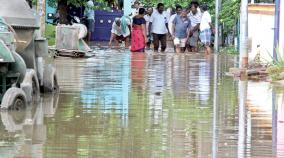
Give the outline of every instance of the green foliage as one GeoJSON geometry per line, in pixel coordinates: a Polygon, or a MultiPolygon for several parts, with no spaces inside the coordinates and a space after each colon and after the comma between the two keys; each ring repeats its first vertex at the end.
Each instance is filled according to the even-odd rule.
{"type": "MultiPolygon", "coordinates": [[[[86,6],[87,0],[48,0],[48,4],[51,6],[56,8],[57,5],[59,1],[65,1],[68,3],[66,4],[71,4],[77,6],[75,7],[86,6]]],[[[96,0],[95,2],[100,5],[95,6],[94,9],[109,9],[109,1],[103,0],[96,0]]]]}
{"type": "MultiPolygon", "coordinates": [[[[284,79],[284,55],[282,55],[280,47],[278,47],[277,49],[276,47],[277,59],[278,60],[274,59],[271,55],[271,57],[273,60],[273,61],[269,67],[268,67],[267,71],[272,80],[279,80],[284,79]]],[[[283,51],[284,53],[284,48],[283,51]]]]}
{"type": "Polygon", "coordinates": [[[231,54],[236,55],[234,54],[239,54],[239,52],[233,47],[223,47],[220,51],[221,54],[231,54]]]}
{"type": "Polygon", "coordinates": [[[233,31],[234,27],[235,26],[236,26],[237,21],[239,17],[240,5],[240,0],[222,0],[222,6],[220,16],[220,21],[222,24],[223,22],[225,26],[223,32],[224,30],[225,35],[233,31]]]}
{"type": "Polygon", "coordinates": [[[51,46],[55,44],[55,26],[50,24],[46,24],[46,26],[45,35],[48,41],[48,45],[51,46]]]}
{"type": "MultiPolygon", "coordinates": [[[[164,0],[164,5],[165,3],[166,8],[171,7],[173,8],[178,4],[185,8],[187,8],[192,0],[164,0]]],[[[146,5],[147,6],[157,7],[155,6],[160,2],[162,1],[158,0],[141,0],[142,4],[146,5]]],[[[215,0],[199,0],[200,5],[201,4],[205,4],[204,3],[208,4],[210,10],[213,11],[213,10],[215,6],[215,0]]]]}
{"type": "Polygon", "coordinates": [[[66,1],[68,5],[69,4],[72,4],[79,7],[80,6],[81,6],[85,5],[86,1],[82,0],[48,0],[48,4],[51,6],[56,7],[58,2],[61,1],[66,1]]]}

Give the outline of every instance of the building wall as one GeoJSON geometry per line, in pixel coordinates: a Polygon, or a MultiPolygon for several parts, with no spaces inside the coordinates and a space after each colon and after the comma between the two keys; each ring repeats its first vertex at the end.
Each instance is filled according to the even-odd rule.
{"type": "Polygon", "coordinates": [[[250,4],[248,8],[248,23],[249,53],[249,59],[252,61],[259,50],[261,53],[261,57],[265,60],[263,61],[270,60],[271,60],[270,54],[271,56],[273,53],[273,48],[274,32],[273,27],[274,29],[274,5],[272,4],[250,4]],[[259,44],[260,48],[256,48],[259,44]]]}

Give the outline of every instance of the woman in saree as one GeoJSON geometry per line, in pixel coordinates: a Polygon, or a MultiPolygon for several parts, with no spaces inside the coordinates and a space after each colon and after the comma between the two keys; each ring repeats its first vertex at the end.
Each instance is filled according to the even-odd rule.
{"type": "Polygon", "coordinates": [[[145,51],[145,47],[147,40],[146,42],[147,37],[146,32],[146,22],[144,18],[145,10],[144,8],[140,8],[139,10],[139,14],[133,17],[132,31],[131,46],[131,51],[134,52],[143,52],[145,51]]]}

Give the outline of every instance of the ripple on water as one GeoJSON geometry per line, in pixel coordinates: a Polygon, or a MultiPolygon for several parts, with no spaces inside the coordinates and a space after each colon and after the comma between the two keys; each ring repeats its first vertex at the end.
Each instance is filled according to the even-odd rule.
{"type": "Polygon", "coordinates": [[[1,112],[0,137],[0,155],[6,155],[12,157],[24,156],[29,157],[66,157],[133,158],[154,158],[215,157],[221,158],[238,157],[283,157],[283,113],[283,94],[275,94],[268,83],[240,82],[234,80],[223,75],[229,68],[234,66],[235,57],[225,55],[206,57],[202,54],[176,54],[172,53],[158,54],[152,52],[144,53],[132,53],[122,50],[99,49],[95,48],[96,57],[85,59],[57,58],[55,62],[61,89],[59,94],[45,95],[33,106],[16,114],[1,112]]]}

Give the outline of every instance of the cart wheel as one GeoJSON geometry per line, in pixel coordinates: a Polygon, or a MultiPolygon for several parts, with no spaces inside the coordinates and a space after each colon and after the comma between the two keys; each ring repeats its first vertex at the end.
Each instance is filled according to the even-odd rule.
{"type": "Polygon", "coordinates": [[[44,92],[55,92],[59,90],[59,88],[57,80],[56,71],[54,67],[53,66],[49,66],[45,68],[44,73],[43,82],[43,86],[44,92]]]}
{"type": "Polygon", "coordinates": [[[26,74],[24,80],[21,84],[21,89],[25,92],[26,96],[27,102],[31,102],[33,99],[33,98],[37,97],[38,94],[39,96],[39,84],[38,79],[36,75],[36,72],[32,69],[28,69],[26,72],[26,74]]]}
{"type": "Polygon", "coordinates": [[[25,93],[22,89],[14,87],[12,87],[7,90],[3,97],[1,105],[1,109],[15,110],[19,110],[26,107],[27,102],[26,101],[26,97],[25,93]]]}

